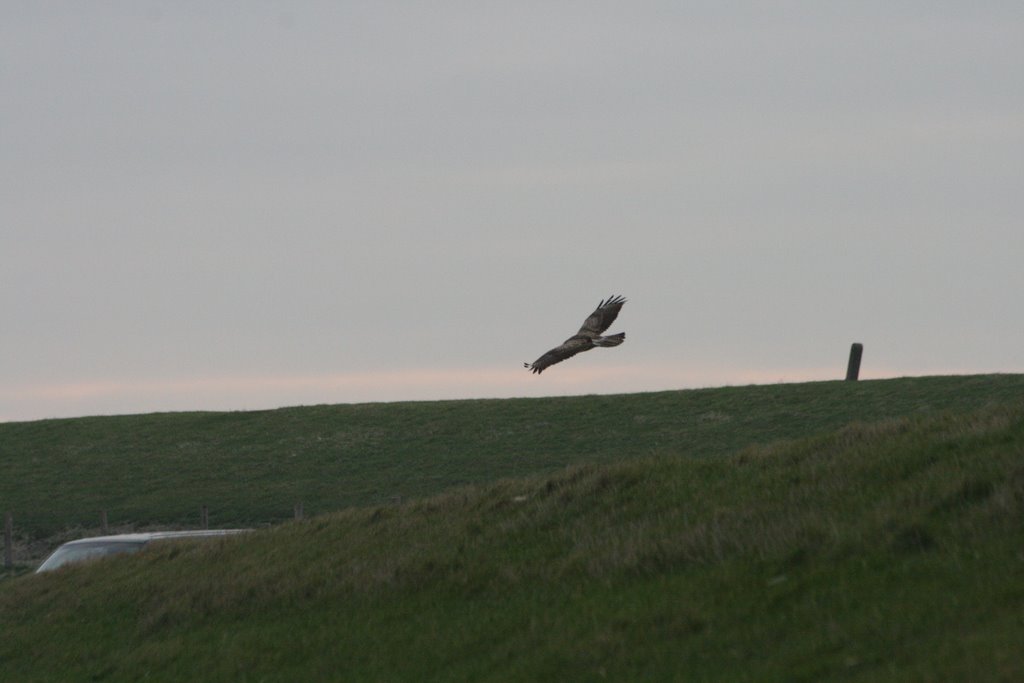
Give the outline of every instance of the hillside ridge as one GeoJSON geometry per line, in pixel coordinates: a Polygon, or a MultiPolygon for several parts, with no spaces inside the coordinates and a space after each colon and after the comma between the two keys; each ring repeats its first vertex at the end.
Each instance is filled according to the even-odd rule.
{"type": "Polygon", "coordinates": [[[774,680],[807,681],[1018,680],[1024,672],[1018,648],[1024,633],[1018,605],[1024,590],[1024,563],[1019,540],[1024,529],[1024,402],[1007,398],[964,410],[944,409],[849,423],[801,437],[753,444],[716,457],[687,457],[679,451],[632,452],[610,462],[579,462],[547,472],[461,485],[397,504],[354,506],[223,542],[163,545],[144,554],[0,584],[0,621],[10,626],[0,644],[0,659],[14,680],[84,679],[125,680],[539,680],[774,680]]]}

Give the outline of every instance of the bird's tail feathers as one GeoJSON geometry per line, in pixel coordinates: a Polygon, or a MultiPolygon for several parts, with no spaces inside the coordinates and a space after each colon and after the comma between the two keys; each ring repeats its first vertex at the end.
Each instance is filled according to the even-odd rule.
{"type": "Polygon", "coordinates": [[[625,333],[619,333],[617,334],[594,338],[594,346],[605,347],[612,347],[620,345],[625,340],[625,333]]]}

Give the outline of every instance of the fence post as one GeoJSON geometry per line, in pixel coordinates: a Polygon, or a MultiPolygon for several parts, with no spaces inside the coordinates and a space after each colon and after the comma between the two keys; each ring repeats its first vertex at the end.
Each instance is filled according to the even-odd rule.
{"type": "Polygon", "coordinates": [[[200,510],[201,516],[201,525],[202,529],[209,529],[209,513],[207,505],[202,505],[200,510]]]}
{"type": "Polygon", "coordinates": [[[846,381],[858,381],[859,373],[863,349],[862,343],[853,343],[851,347],[846,377],[846,381]]]}
{"type": "Polygon", "coordinates": [[[299,520],[303,519],[304,513],[304,507],[302,502],[297,502],[294,507],[294,516],[295,520],[299,520]]]}
{"type": "Polygon", "coordinates": [[[109,533],[108,514],[106,510],[101,510],[101,529],[103,534],[105,535],[109,533]]]}
{"type": "Polygon", "coordinates": [[[10,569],[13,567],[13,517],[11,512],[7,511],[4,516],[4,569],[10,569]]]}

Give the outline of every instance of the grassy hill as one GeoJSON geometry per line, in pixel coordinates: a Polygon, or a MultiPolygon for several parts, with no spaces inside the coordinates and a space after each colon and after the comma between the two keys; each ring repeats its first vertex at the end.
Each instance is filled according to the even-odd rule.
{"type": "MultiPolygon", "coordinates": [[[[1014,681],[1024,679],[1024,432],[1024,377],[989,376],[747,387],[623,396],[322,407],[256,413],[163,415],[0,425],[4,468],[23,472],[8,461],[55,458],[68,468],[77,455],[113,473],[124,459],[123,489],[143,489],[145,497],[69,485],[64,515],[89,501],[135,512],[138,519],[172,521],[203,495],[221,494],[227,523],[272,519],[299,497],[335,511],[222,542],[166,545],[144,553],[45,576],[25,576],[0,583],[0,664],[5,680],[485,680],[1014,681]],[[251,485],[268,496],[239,493],[251,485]]],[[[4,502],[15,492],[26,509],[39,492],[15,490],[2,472],[4,502]]],[[[66,473],[35,474],[63,495],[66,473]]],[[[40,516],[36,531],[42,533],[59,518],[40,516]]]]}
{"type": "Polygon", "coordinates": [[[105,509],[112,524],[196,526],[200,507],[207,504],[214,526],[261,525],[291,518],[295,503],[302,502],[308,514],[436,494],[457,485],[554,472],[572,463],[598,464],[663,453],[700,458],[725,455],[750,444],[762,444],[830,431],[850,422],[964,410],[1024,396],[1024,375],[911,378],[881,381],[786,384],[608,396],[321,406],[237,413],[176,413],[0,424],[0,510],[12,510],[19,534],[42,539],[70,527],[96,528],[105,509]]]}

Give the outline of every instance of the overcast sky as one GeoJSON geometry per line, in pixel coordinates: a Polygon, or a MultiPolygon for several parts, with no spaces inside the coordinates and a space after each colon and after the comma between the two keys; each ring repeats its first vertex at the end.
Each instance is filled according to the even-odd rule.
{"type": "Polygon", "coordinates": [[[857,2],[53,2],[3,1],[0,25],[0,421],[169,410],[237,410],[320,403],[607,393],[842,378],[851,342],[865,344],[862,378],[1024,370],[1024,3],[861,1],[857,2]],[[626,344],[577,356],[536,376],[521,366],[573,334],[601,299],[614,293],[629,298],[611,332],[626,331],[626,344]]]}

